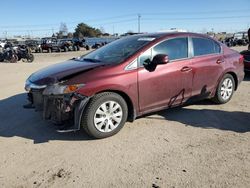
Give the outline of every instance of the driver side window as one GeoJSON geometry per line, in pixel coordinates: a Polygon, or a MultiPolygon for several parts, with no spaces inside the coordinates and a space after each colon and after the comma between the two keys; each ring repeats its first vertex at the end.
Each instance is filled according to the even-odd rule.
{"type": "Polygon", "coordinates": [[[159,44],[153,48],[153,56],[160,54],[165,54],[169,56],[169,61],[174,60],[188,58],[188,38],[173,38],[175,39],[170,39],[159,44]]]}
{"type": "Polygon", "coordinates": [[[152,60],[154,56],[155,56],[159,54],[164,54],[169,56],[169,60],[172,61],[174,60],[188,58],[188,38],[186,37],[182,37],[184,38],[175,38],[167,40],[163,42],[162,42],[151,49],[149,49],[145,52],[139,57],[139,65],[142,66],[145,62],[145,60],[152,60]]]}

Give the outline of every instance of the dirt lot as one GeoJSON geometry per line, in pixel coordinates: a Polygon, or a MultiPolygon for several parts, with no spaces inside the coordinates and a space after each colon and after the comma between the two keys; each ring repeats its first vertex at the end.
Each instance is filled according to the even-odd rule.
{"type": "Polygon", "coordinates": [[[26,110],[21,107],[25,102],[24,82],[31,73],[45,66],[65,60],[80,54],[80,52],[57,54],[36,54],[36,61],[31,64],[26,63],[10,64],[4,63],[0,64],[0,168],[0,187],[127,187],[233,187],[249,187],[250,181],[250,75],[247,76],[230,102],[224,105],[216,105],[207,101],[185,107],[168,110],[138,119],[133,123],[127,123],[120,133],[110,138],[99,140],[92,140],[83,132],[59,134],[53,124],[43,121],[41,115],[31,110],[26,110]]]}

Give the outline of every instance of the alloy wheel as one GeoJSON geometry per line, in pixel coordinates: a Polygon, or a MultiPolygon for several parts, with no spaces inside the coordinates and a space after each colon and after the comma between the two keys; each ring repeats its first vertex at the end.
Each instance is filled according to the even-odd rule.
{"type": "Polygon", "coordinates": [[[114,101],[106,101],[98,107],[95,113],[94,118],[94,124],[97,130],[101,132],[107,133],[112,131],[118,127],[121,122],[123,117],[123,113],[122,108],[119,103],[118,103],[114,101]]]}
{"type": "Polygon", "coordinates": [[[230,78],[226,78],[223,82],[221,86],[220,92],[222,99],[226,101],[227,100],[230,98],[233,92],[233,83],[231,79],[230,78]]]}

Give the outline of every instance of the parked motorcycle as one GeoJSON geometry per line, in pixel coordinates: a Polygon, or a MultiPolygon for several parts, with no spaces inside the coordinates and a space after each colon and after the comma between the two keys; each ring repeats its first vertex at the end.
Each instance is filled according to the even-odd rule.
{"type": "Polygon", "coordinates": [[[23,60],[21,61],[26,61],[30,63],[34,61],[34,56],[31,52],[30,48],[29,48],[26,46],[20,46],[16,49],[17,57],[18,57],[18,61],[23,60]]]}
{"type": "Polygon", "coordinates": [[[6,61],[12,63],[16,63],[18,59],[18,57],[13,48],[9,47],[5,48],[1,53],[0,51],[0,62],[2,62],[6,61]]]}

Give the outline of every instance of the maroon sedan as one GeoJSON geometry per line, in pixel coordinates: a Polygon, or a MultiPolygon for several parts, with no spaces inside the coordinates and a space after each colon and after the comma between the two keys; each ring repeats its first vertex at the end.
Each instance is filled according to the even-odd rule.
{"type": "Polygon", "coordinates": [[[36,110],[42,110],[44,119],[49,119],[60,125],[66,122],[66,126],[60,126],[59,131],[71,131],[80,130],[81,126],[91,136],[97,138],[104,138],[116,134],[124,125],[126,121],[134,121],[138,116],[168,108],[182,105],[197,100],[208,98],[220,104],[228,102],[232,97],[234,92],[238,87],[244,76],[243,66],[243,58],[239,53],[228,48],[224,45],[207,36],[191,33],[156,33],[130,36],[115,41],[89,54],[58,64],[51,66],[34,73],[27,79],[25,88],[28,92],[28,97],[31,103],[25,106],[27,108],[36,108],[36,110]]]}

